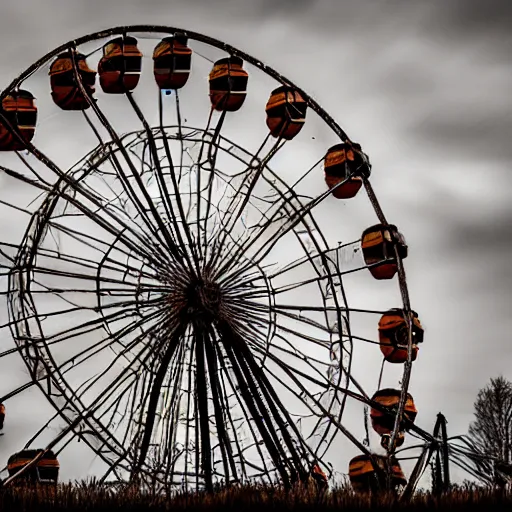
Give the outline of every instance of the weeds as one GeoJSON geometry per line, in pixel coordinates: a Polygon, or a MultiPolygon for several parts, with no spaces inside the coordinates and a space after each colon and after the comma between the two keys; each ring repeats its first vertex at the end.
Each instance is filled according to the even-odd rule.
{"type": "Polygon", "coordinates": [[[352,512],[370,510],[380,512],[396,510],[404,512],[430,510],[457,512],[475,510],[488,511],[512,510],[512,494],[472,486],[454,487],[451,491],[438,498],[427,492],[419,492],[407,503],[398,502],[393,495],[356,495],[346,487],[335,488],[325,493],[318,493],[314,487],[300,487],[288,492],[277,486],[253,485],[227,489],[218,489],[214,494],[179,492],[169,496],[141,492],[133,488],[115,489],[91,481],[72,484],[61,484],[56,487],[32,486],[9,488],[0,490],[0,512],[44,512],[48,511],[117,512],[185,511],[190,512],[264,512],[311,511],[315,510],[352,512]]]}

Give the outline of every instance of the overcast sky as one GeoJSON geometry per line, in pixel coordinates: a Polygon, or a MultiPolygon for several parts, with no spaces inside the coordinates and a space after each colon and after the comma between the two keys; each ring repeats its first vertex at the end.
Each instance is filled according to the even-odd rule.
{"type": "Polygon", "coordinates": [[[512,142],[512,88],[512,3],[505,1],[462,1],[278,0],[172,0],[19,0],[3,4],[0,22],[0,74],[3,85],[52,48],[87,33],[122,24],[161,24],[191,29],[224,40],[279,70],[313,96],[369,154],[373,165],[372,183],[387,216],[406,236],[410,250],[406,265],[411,301],[426,328],[425,342],[413,370],[411,389],[419,409],[418,424],[429,431],[439,410],[447,416],[449,434],[465,433],[472,416],[472,407],[477,391],[492,377],[501,374],[512,380],[511,308],[512,274],[509,267],[512,227],[512,142]]]}

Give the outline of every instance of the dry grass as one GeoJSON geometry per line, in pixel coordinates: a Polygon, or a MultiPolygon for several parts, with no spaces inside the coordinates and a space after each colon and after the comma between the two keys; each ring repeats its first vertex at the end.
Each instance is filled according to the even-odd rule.
{"type": "Polygon", "coordinates": [[[212,495],[202,494],[177,494],[171,497],[159,496],[137,492],[133,490],[116,491],[90,483],[62,484],[55,488],[38,487],[12,488],[0,490],[0,512],[44,512],[49,511],[122,512],[179,511],[237,512],[308,511],[318,510],[327,511],[389,511],[396,510],[405,511],[432,510],[453,512],[474,510],[489,511],[512,510],[512,494],[474,488],[457,488],[438,499],[428,493],[419,493],[408,503],[399,503],[391,496],[358,496],[345,488],[335,489],[323,495],[318,495],[313,489],[298,489],[288,493],[279,487],[261,486],[242,487],[228,490],[222,488],[212,495]]]}

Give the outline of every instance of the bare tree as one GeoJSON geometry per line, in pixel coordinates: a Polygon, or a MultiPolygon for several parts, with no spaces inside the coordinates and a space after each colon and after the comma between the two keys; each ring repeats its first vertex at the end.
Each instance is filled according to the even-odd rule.
{"type": "Polygon", "coordinates": [[[512,460],[512,382],[500,376],[491,380],[487,386],[479,391],[474,406],[475,421],[470,424],[468,436],[477,452],[482,457],[477,457],[474,461],[481,472],[485,472],[488,476],[492,476],[493,483],[501,486],[505,484],[502,468],[510,467],[512,460]]]}

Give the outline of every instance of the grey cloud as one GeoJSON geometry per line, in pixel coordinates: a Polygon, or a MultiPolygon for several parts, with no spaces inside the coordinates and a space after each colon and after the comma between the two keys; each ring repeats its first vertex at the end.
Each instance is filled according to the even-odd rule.
{"type": "Polygon", "coordinates": [[[344,127],[366,146],[375,165],[372,181],[389,218],[403,227],[412,250],[406,264],[414,305],[427,326],[427,336],[411,381],[420,412],[420,425],[428,427],[439,410],[447,412],[451,434],[462,433],[466,429],[476,391],[491,376],[502,371],[511,379],[508,355],[510,320],[502,314],[510,307],[512,286],[509,264],[512,237],[510,199],[512,153],[510,141],[512,112],[510,55],[512,3],[505,1],[434,1],[430,2],[338,0],[312,1],[184,1],[94,0],[70,2],[20,0],[3,8],[0,24],[3,46],[0,63],[4,83],[50,49],[77,36],[119,24],[156,23],[182,26],[221,38],[268,62],[311,92],[344,127]],[[487,175],[488,186],[477,191],[487,175]],[[478,314],[492,320],[481,323],[478,314]]]}
{"type": "Polygon", "coordinates": [[[483,2],[476,0],[456,0],[452,2],[444,2],[438,17],[440,27],[452,27],[469,35],[481,32],[493,33],[497,37],[504,35],[510,35],[510,25],[512,22],[512,5],[508,2],[500,0],[494,0],[483,2]]]}

